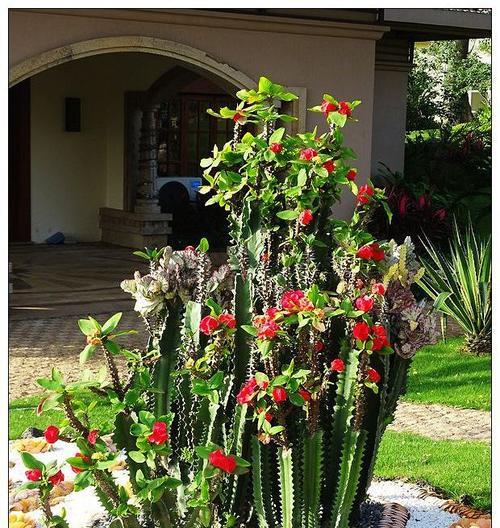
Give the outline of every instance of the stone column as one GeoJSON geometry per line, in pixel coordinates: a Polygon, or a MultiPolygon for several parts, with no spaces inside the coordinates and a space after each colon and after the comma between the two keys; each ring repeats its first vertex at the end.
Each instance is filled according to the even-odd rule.
{"type": "Polygon", "coordinates": [[[143,109],[142,120],[139,159],[139,172],[136,190],[136,198],[134,210],[137,213],[160,213],[161,209],[158,200],[158,191],[156,187],[157,169],[157,146],[156,115],[157,107],[153,105],[143,109]]]}

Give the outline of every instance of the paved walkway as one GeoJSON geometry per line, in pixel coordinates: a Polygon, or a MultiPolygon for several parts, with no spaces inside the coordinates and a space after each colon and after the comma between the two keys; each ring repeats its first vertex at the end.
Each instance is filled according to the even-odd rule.
{"type": "MultiPolygon", "coordinates": [[[[40,392],[35,379],[48,376],[53,366],[58,367],[69,381],[77,381],[81,372],[78,357],[86,342],[77,325],[77,319],[93,314],[101,322],[117,311],[124,311],[120,328],[140,330],[140,334],[123,337],[123,343],[132,348],[145,346],[147,338],[142,322],[133,311],[133,301],[119,288],[120,280],[132,276],[136,269],[144,270],[145,262],[132,255],[131,249],[106,246],[102,244],[80,244],[73,246],[14,246],[9,249],[9,260],[13,265],[13,292],[9,299],[9,372],[10,400],[40,392]]],[[[433,439],[474,440],[489,442],[491,429],[490,414],[483,411],[459,409],[438,405],[413,404],[401,402],[398,407],[395,422],[390,426],[391,430],[416,433],[433,439]]],[[[87,366],[96,372],[104,363],[98,354],[87,366]]]]}
{"type": "Polygon", "coordinates": [[[401,432],[415,433],[436,440],[474,440],[486,442],[491,442],[491,416],[489,412],[479,410],[463,409],[434,404],[419,404],[400,402],[396,412],[395,421],[391,424],[390,429],[401,432]]]}

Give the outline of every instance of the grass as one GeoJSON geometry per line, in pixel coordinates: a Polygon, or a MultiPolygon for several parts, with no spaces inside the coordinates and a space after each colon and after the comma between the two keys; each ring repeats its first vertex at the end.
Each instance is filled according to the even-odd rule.
{"type": "MultiPolygon", "coordinates": [[[[40,396],[31,396],[14,400],[9,403],[9,438],[10,440],[19,438],[28,427],[35,427],[44,430],[49,424],[60,425],[64,417],[62,411],[48,411],[39,416],[36,415],[36,408],[41,398],[40,396]]],[[[108,406],[98,404],[90,413],[90,420],[92,428],[96,428],[103,432],[110,431],[113,418],[113,412],[108,406]]],[[[91,401],[91,395],[83,394],[78,398],[88,403],[91,401]]]]}
{"type": "Polygon", "coordinates": [[[420,403],[435,403],[471,409],[491,410],[491,356],[476,356],[463,353],[459,350],[463,344],[463,338],[449,338],[446,343],[440,341],[438,344],[425,347],[418,351],[411,366],[408,387],[408,391],[402,400],[420,403]]]}
{"type": "Polygon", "coordinates": [[[490,446],[482,442],[444,440],[436,441],[412,434],[387,431],[384,436],[375,469],[376,476],[391,479],[404,477],[414,482],[425,481],[448,497],[457,500],[466,495],[474,507],[486,510],[491,510],[491,461],[490,446]]]}

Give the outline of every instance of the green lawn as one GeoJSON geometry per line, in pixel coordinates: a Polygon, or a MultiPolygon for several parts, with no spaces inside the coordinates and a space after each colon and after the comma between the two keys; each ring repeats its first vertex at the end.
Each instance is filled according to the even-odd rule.
{"type": "MultiPolygon", "coordinates": [[[[41,429],[45,429],[49,424],[59,425],[64,417],[62,411],[48,411],[39,416],[36,415],[36,408],[41,398],[40,396],[25,397],[9,402],[9,439],[14,439],[19,438],[26,429],[31,426],[41,429]]],[[[104,432],[110,431],[110,425],[112,422],[113,414],[109,407],[104,405],[97,405],[90,413],[90,418],[92,427],[104,432]]],[[[90,402],[92,396],[83,396],[82,400],[90,402]]]]}
{"type": "Polygon", "coordinates": [[[425,481],[448,497],[458,500],[462,495],[467,495],[475,507],[482,509],[491,510],[491,464],[490,445],[479,442],[451,441],[447,440],[435,441],[416,435],[387,431],[384,436],[375,470],[376,476],[389,479],[404,477],[412,481],[425,481]]]}
{"type": "Polygon", "coordinates": [[[417,352],[411,367],[407,393],[403,399],[409,401],[420,403],[436,403],[471,409],[491,410],[491,356],[477,356],[461,353],[460,348],[463,343],[463,338],[449,338],[446,343],[441,342],[435,345],[427,346],[417,352]]]}

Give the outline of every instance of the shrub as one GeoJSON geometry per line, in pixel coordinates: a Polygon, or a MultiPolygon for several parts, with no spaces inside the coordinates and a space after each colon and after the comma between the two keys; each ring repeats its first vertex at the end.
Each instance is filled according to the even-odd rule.
{"type": "MultiPolygon", "coordinates": [[[[121,283],[136,301],[135,308],[146,324],[151,337],[145,350],[128,350],[118,342],[128,331],[118,331],[119,313],[101,325],[92,317],[78,322],[87,342],[80,361],[87,362],[97,353],[105,356],[111,381],[86,376],[82,382],[67,385],[57,371],[39,383],[49,391],[39,410],[61,407],[69,418],[63,436],[75,439],[81,453],[67,462],[77,470],[75,489],[93,485],[106,510],[126,528],[221,526],[277,527],[318,526],[345,528],[354,524],[372,474],[378,446],[404,386],[408,366],[417,348],[430,339],[432,327],[426,309],[414,299],[409,286],[422,275],[409,240],[402,243],[376,241],[365,229],[368,211],[384,203],[384,193],[368,184],[357,187],[352,150],[343,145],[342,131],[358,102],[337,101],[329,95],[311,111],[324,113],[328,130],[289,136],[279,124],[294,118],[279,113],[274,100],[289,101],[297,97],[263,77],[255,90],[240,90],[237,109],[222,108],[218,116],[235,121],[234,139],[202,162],[207,184],[201,191],[213,193],[207,203],[216,203],[228,211],[232,241],[228,264],[214,270],[207,255],[208,241],[202,240],[197,248],[149,250],[142,254],[150,263],[149,272],[121,283]],[[133,496],[114,480],[109,470],[117,456],[91,426],[87,407],[76,400],[81,387],[88,387],[116,412],[114,442],[126,452],[133,496]],[[331,206],[339,200],[344,187],[357,195],[357,207],[350,222],[331,217],[331,206]],[[128,378],[121,379],[114,361],[119,354],[128,359],[128,378]],[[242,131],[246,123],[254,124],[258,134],[242,131]]],[[[47,486],[47,471],[29,486],[47,486]]],[[[49,526],[63,526],[66,521],[54,521],[49,510],[46,515],[49,526]]]]}
{"type": "Polygon", "coordinates": [[[467,351],[476,353],[491,352],[492,303],[491,296],[491,236],[485,241],[477,240],[471,223],[463,236],[455,223],[453,238],[450,243],[450,256],[445,255],[434,248],[428,240],[426,246],[428,258],[423,260],[427,273],[419,282],[423,290],[433,299],[435,308],[444,314],[451,317],[460,325],[466,336],[466,342],[465,347],[467,351]]]}

